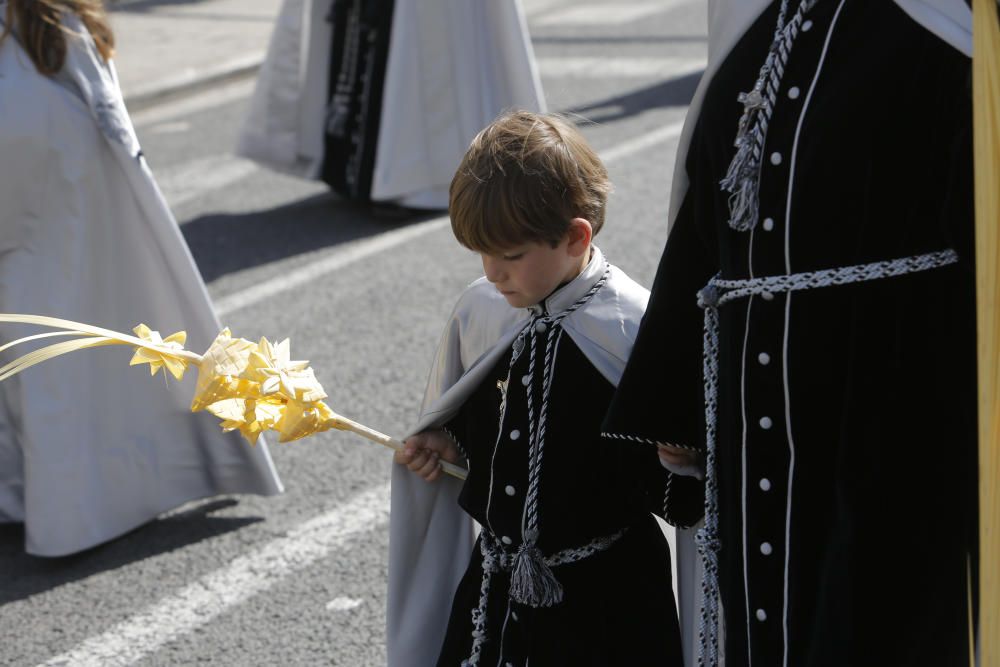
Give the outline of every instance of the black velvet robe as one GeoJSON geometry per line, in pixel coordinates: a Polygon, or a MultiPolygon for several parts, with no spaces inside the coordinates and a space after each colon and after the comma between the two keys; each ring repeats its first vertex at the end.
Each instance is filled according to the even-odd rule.
{"type": "Polygon", "coordinates": [[[732,144],[742,110],[736,95],[752,87],[772,39],[779,2],[773,3],[734,47],[709,86],[685,162],[691,183],[670,234],[636,346],[609,413],[605,430],[658,441],[703,447],[705,426],[702,369],[702,314],[694,296],[716,272],[733,279],[801,272],[898,258],[953,248],[961,258],[957,265],[875,282],[742,299],[721,307],[718,459],[722,597],[727,667],[787,665],[796,667],[886,665],[954,666],[968,664],[968,571],[975,572],[976,480],[976,403],[970,75],[970,60],[914,22],[889,0],[819,0],[792,49],[763,151],[758,226],[750,233],[729,229],[727,197],[718,186],[736,150],[732,144]]]}
{"type": "MultiPolygon", "coordinates": [[[[560,666],[658,665],[666,667],[681,666],[680,638],[672,589],[669,546],[651,511],[661,513],[669,473],[662,468],[652,447],[601,440],[600,425],[614,387],[594,368],[568,335],[563,336],[558,349],[549,403],[538,507],[541,551],[546,555],[568,548],[580,547],[628,527],[624,535],[606,551],[552,569],[565,591],[564,602],[549,608],[532,608],[509,600],[510,573],[494,574],[487,608],[486,639],[479,664],[545,667],[560,666]]],[[[522,541],[521,523],[528,485],[528,434],[527,393],[521,379],[528,371],[528,350],[517,360],[506,395],[505,415],[501,424],[501,391],[497,383],[508,379],[509,351],[447,426],[468,456],[471,471],[459,499],[461,507],[515,552],[522,541]]],[[[439,666],[457,667],[469,656],[472,644],[472,610],[478,607],[482,577],[482,558],[478,541],[469,566],[456,592],[439,666]]],[[[542,371],[536,367],[533,394],[536,418],[539,413],[542,371]]],[[[545,335],[537,341],[544,351],[545,335]]]]}

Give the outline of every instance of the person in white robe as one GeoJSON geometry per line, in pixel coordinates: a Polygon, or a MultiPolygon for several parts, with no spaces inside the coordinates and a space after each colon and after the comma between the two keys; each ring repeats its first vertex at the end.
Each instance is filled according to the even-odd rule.
{"type": "MultiPolygon", "coordinates": [[[[16,24],[0,44],[0,312],[50,315],[127,332],[141,322],[166,334],[187,330],[187,348],[203,352],[221,329],[189,250],[146,164],[122,98],[112,61],[103,59],[80,17],[64,10],[65,62],[54,76],[41,75],[19,40],[16,24]]],[[[182,383],[149,377],[143,368],[129,368],[129,355],[116,347],[60,357],[0,383],[0,522],[24,522],[27,553],[52,557],[75,553],[113,539],[186,502],[219,494],[277,494],[283,490],[265,444],[250,448],[235,433],[223,434],[212,416],[189,412],[195,377],[190,372],[182,383]]],[[[1,343],[27,334],[21,326],[0,327],[1,343]]],[[[16,13],[0,0],[0,18],[9,22],[16,13]]],[[[0,352],[0,364],[8,362],[24,350],[0,352]]]]}
{"type": "Polygon", "coordinates": [[[270,168],[306,178],[326,180],[339,193],[353,200],[390,203],[414,209],[447,209],[447,187],[472,137],[506,108],[544,111],[544,101],[521,1],[471,2],[464,0],[394,0],[367,5],[357,0],[284,0],[236,151],[270,168]],[[387,40],[387,54],[366,51],[366,43],[387,40]],[[347,122],[341,105],[345,96],[355,98],[347,122]],[[344,37],[343,30],[354,30],[362,22],[363,38],[344,37]],[[383,27],[392,24],[387,36],[383,27]]]}

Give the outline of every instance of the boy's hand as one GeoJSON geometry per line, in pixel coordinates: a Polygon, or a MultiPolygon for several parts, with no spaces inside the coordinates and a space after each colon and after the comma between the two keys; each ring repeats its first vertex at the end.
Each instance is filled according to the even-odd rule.
{"type": "Polygon", "coordinates": [[[394,453],[394,462],[405,466],[410,470],[421,476],[428,482],[436,481],[442,475],[441,460],[456,464],[461,456],[457,446],[448,434],[442,430],[428,430],[412,436],[405,441],[405,448],[394,453]]]}
{"type": "Polygon", "coordinates": [[[661,465],[675,474],[703,479],[704,475],[704,467],[699,453],[686,449],[662,444],[657,446],[661,465]]]}

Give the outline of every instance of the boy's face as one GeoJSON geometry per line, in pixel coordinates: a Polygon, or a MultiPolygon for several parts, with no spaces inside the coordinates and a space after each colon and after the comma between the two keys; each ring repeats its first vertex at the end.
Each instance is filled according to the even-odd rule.
{"type": "Polygon", "coordinates": [[[589,261],[590,235],[590,224],[586,223],[587,229],[585,234],[577,233],[573,227],[556,247],[546,242],[530,242],[507,249],[504,253],[492,254],[480,253],[486,278],[501,292],[512,307],[525,308],[541,302],[561,285],[572,280],[579,274],[589,261]]]}

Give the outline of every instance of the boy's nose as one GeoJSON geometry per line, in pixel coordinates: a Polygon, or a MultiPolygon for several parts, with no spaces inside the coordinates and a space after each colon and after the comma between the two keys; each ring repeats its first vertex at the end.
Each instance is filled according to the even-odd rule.
{"type": "Polygon", "coordinates": [[[504,271],[503,271],[500,263],[494,259],[484,255],[482,258],[484,272],[488,280],[492,283],[502,282],[504,276],[504,271]]]}

